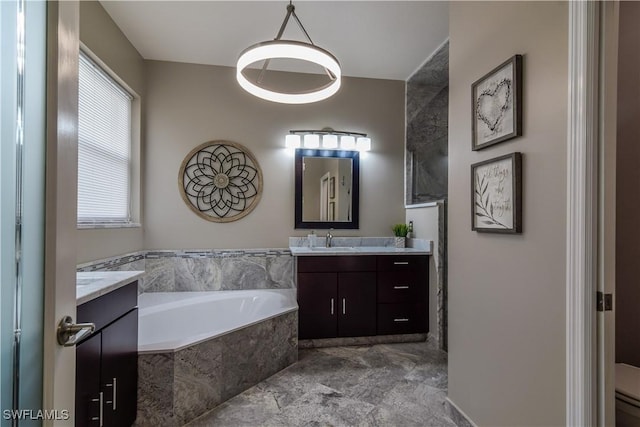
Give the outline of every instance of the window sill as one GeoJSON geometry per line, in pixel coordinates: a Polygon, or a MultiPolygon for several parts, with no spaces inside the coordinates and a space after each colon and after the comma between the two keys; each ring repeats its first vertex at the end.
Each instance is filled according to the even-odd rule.
{"type": "Polygon", "coordinates": [[[77,229],[81,230],[88,229],[111,229],[132,228],[140,228],[143,226],[139,223],[132,222],[128,223],[119,223],[99,222],[94,223],[81,223],[77,224],[77,229]]]}

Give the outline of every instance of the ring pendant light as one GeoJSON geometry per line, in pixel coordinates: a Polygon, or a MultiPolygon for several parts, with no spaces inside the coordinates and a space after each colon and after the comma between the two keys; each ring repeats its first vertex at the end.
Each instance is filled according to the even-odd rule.
{"type": "Polygon", "coordinates": [[[339,90],[341,83],[341,70],[338,60],[329,52],[315,45],[295,13],[295,8],[291,2],[287,7],[287,13],[278,34],[274,40],[255,44],[242,51],[238,59],[236,77],[238,82],[243,89],[255,96],[269,101],[290,104],[301,104],[317,102],[328,98],[333,95],[339,90]],[[271,59],[277,58],[300,60],[316,64],[324,68],[330,79],[329,83],[308,91],[293,93],[274,91],[261,85],[262,79],[271,59]],[[309,41],[305,42],[281,39],[285,29],[292,15],[309,41]],[[248,80],[243,72],[249,65],[261,60],[265,61],[256,82],[248,80]]]}

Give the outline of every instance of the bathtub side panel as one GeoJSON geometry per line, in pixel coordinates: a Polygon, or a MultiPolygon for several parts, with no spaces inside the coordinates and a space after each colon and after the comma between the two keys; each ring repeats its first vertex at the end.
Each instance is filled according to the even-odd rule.
{"type": "Polygon", "coordinates": [[[224,376],[225,368],[223,360],[225,348],[220,339],[216,338],[175,352],[174,403],[176,419],[182,425],[194,419],[223,402],[224,376]]]}
{"type": "Polygon", "coordinates": [[[223,397],[226,400],[246,390],[256,384],[297,361],[297,324],[298,314],[296,310],[222,337],[225,346],[225,350],[223,355],[224,365],[228,368],[225,374],[223,397]]]}
{"type": "Polygon", "coordinates": [[[135,426],[144,427],[154,427],[161,426],[171,427],[180,425],[174,414],[174,353],[161,353],[159,354],[140,354],[138,358],[138,411],[135,426]]]}
{"type": "Polygon", "coordinates": [[[187,348],[175,353],[175,363],[173,410],[175,421],[180,425],[185,424],[290,365],[296,362],[298,353],[297,336],[298,314],[296,310],[187,348]]]}

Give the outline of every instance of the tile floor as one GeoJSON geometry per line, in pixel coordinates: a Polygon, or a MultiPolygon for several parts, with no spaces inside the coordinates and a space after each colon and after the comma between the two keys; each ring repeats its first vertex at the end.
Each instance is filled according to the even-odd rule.
{"type": "Polygon", "coordinates": [[[323,348],[300,350],[298,362],[221,405],[190,423],[188,427],[221,426],[393,426],[440,426],[447,427],[466,426],[465,420],[458,419],[458,425],[451,417],[458,418],[450,410],[445,400],[447,389],[447,355],[430,342],[416,343],[386,344],[367,346],[323,348]]]}

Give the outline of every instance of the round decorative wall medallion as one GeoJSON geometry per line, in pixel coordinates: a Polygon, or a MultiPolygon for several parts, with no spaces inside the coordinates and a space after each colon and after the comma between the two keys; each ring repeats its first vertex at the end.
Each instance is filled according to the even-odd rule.
{"type": "Polygon", "coordinates": [[[229,222],[238,220],[249,214],[259,202],[262,192],[262,174],[261,169],[256,159],[250,151],[243,145],[227,141],[209,141],[195,148],[184,158],[179,173],[179,188],[181,196],[189,208],[202,218],[214,222],[229,222]]]}

